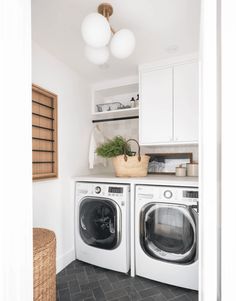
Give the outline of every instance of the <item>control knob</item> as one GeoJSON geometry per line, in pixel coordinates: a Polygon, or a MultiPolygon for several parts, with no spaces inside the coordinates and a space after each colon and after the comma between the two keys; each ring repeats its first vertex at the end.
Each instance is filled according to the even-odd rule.
{"type": "Polygon", "coordinates": [[[100,186],[96,186],[95,189],[95,193],[98,194],[101,192],[101,187],[100,186]]]}
{"type": "Polygon", "coordinates": [[[164,197],[167,199],[170,199],[173,195],[173,194],[170,190],[166,190],[164,193],[164,197]]]}

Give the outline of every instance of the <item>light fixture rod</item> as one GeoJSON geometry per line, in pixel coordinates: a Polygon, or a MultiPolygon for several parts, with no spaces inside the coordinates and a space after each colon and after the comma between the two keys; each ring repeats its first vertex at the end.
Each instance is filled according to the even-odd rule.
{"type": "Polygon", "coordinates": [[[110,24],[109,19],[110,17],[113,13],[113,8],[110,4],[106,3],[103,3],[98,6],[98,13],[102,15],[108,20],[110,27],[112,33],[115,34],[115,31],[110,24]]]}
{"type": "MultiPolygon", "coordinates": [[[[116,32],[112,27],[111,24],[110,27],[111,31],[114,35],[116,32]]],[[[110,24],[110,23],[109,22],[109,24],[110,24]]]]}

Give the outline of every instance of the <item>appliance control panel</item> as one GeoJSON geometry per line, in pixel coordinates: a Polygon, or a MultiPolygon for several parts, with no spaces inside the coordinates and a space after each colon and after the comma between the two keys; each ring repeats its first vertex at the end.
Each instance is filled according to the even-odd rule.
{"type": "Polygon", "coordinates": [[[130,190],[130,186],[125,184],[120,185],[115,183],[101,183],[97,182],[97,183],[82,182],[78,182],[76,185],[76,197],[80,198],[82,196],[88,195],[92,196],[103,197],[107,197],[111,198],[114,197],[123,198],[121,199],[126,198],[130,190]]]}
{"type": "Polygon", "coordinates": [[[191,187],[169,186],[151,186],[137,185],[136,188],[136,195],[137,199],[143,200],[145,199],[148,201],[166,202],[175,203],[180,203],[188,205],[194,205],[198,203],[198,198],[199,194],[198,189],[197,187],[191,187]]]}
{"type": "Polygon", "coordinates": [[[198,199],[198,191],[194,190],[195,191],[191,190],[184,190],[183,193],[183,198],[198,199]]]}
{"type": "Polygon", "coordinates": [[[122,196],[123,194],[123,189],[124,191],[123,187],[111,186],[103,187],[99,186],[95,186],[94,190],[95,194],[99,194],[103,193],[104,195],[104,193],[110,196],[122,196]]]}
{"type": "Polygon", "coordinates": [[[114,187],[110,186],[109,188],[108,186],[108,191],[109,193],[122,194],[123,192],[123,187],[114,187]]]}
{"type": "Polygon", "coordinates": [[[119,186],[109,186],[108,189],[108,196],[111,197],[123,197],[124,193],[124,188],[119,186]]]}

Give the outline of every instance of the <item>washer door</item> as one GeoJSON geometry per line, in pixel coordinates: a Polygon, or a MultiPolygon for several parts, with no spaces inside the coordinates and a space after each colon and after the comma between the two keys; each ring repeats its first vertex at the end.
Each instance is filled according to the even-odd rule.
{"type": "Polygon", "coordinates": [[[140,240],[143,250],[149,255],[155,258],[171,262],[184,263],[190,263],[194,258],[196,253],[197,235],[197,213],[191,207],[180,205],[156,203],[152,203],[145,206],[142,210],[140,217],[140,240]]]}
{"type": "Polygon", "coordinates": [[[120,210],[117,204],[113,201],[109,199],[87,197],[82,200],[80,205],[79,212],[79,228],[81,237],[84,242],[88,245],[103,249],[107,249],[108,250],[116,248],[120,242],[120,210]]]}

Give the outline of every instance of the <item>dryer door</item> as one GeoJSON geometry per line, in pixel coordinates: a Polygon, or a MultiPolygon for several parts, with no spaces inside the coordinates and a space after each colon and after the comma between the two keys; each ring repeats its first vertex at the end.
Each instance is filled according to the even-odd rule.
{"type": "Polygon", "coordinates": [[[182,205],[157,203],[152,203],[145,206],[141,212],[140,221],[140,240],[143,250],[149,255],[155,258],[171,262],[190,263],[194,258],[196,254],[197,236],[197,213],[190,207],[182,205]]]}
{"type": "Polygon", "coordinates": [[[110,199],[90,197],[85,197],[82,201],[80,205],[79,212],[79,229],[82,240],[88,245],[103,249],[108,249],[108,250],[116,248],[120,242],[120,209],[116,203],[110,199]]]}

